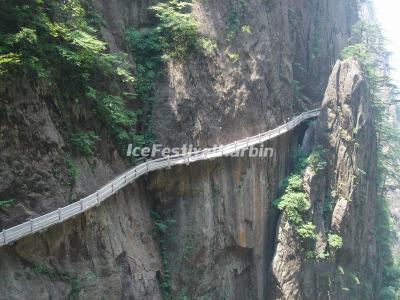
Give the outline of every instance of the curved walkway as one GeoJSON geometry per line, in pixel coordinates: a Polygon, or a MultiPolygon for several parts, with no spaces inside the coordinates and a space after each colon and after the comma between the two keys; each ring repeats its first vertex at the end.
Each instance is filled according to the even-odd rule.
{"type": "Polygon", "coordinates": [[[79,201],[49,213],[8,229],[4,230],[0,233],[0,246],[6,245],[27,236],[46,229],[54,225],[65,221],[99,205],[114,194],[143,175],[153,171],[172,167],[177,165],[190,164],[199,161],[208,160],[230,155],[254,145],[260,144],[284,134],[296,127],[301,123],[306,120],[317,117],[320,113],[320,109],[316,109],[311,111],[305,112],[294,118],[289,122],[267,132],[222,146],[210,149],[205,149],[200,151],[166,157],[155,160],[148,161],[137,166],[121,175],[91,195],[79,201]]]}

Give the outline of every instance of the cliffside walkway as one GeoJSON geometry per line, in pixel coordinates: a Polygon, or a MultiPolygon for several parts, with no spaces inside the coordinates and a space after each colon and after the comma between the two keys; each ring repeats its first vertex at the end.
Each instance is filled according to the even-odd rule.
{"type": "Polygon", "coordinates": [[[320,109],[315,109],[301,114],[290,121],[274,129],[261,134],[218,147],[206,149],[200,151],[176,155],[148,161],[137,166],[129,170],[116,178],[93,194],[74,203],[39,217],[30,220],[14,227],[4,230],[0,234],[0,246],[3,246],[22,238],[44,230],[54,225],[65,221],[101,204],[104,201],[143,175],[156,170],[165,169],[179,165],[187,165],[199,161],[208,160],[230,155],[247,148],[266,142],[286,133],[296,127],[301,123],[306,120],[317,117],[320,113],[320,109]]]}

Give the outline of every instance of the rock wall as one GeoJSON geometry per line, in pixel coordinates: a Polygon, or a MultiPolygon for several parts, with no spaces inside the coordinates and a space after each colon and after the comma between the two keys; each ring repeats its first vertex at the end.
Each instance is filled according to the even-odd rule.
{"type": "Polygon", "coordinates": [[[314,144],[322,146],[325,151],[327,165],[319,170],[308,167],[303,175],[303,184],[312,205],[310,218],[316,226],[318,236],[314,251],[321,253],[327,251],[327,233],[338,233],[343,239],[343,247],[330,254],[329,260],[307,259],[295,229],[284,217],[280,219],[277,249],[274,258],[271,274],[278,289],[271,293],[270,299],[375,299],[373,288],[376,283],[378,271],[377,247],[375,231],[375,208],[377,197],[376,163],[377,155],[377,148],[371,100],[368,85],[358,64],[351,59],[336,64],[329,81],[322,107],[321,115],[314,129],[314,144]],[[328,204],[332,209],[326,210],[328,204]]]}
{"type": "MultiPolygon", "coordinates": [[[[157,278],[163,277],[162,257],[158,248],[159,239],[152,225],[150,210],[157,210],[164,220],[175,220],[167,234],[167,259],[172,278],[172,296],[187,296],[196,299],[264,299],[273,295],[286,279],[277,275],[277,267],[283,273],[290,274],[292,270],[279,264],[275,255],[273,272],[277,282],[270,282],[270,269],[275,250],[276,223],[279,215],[272,207],[272,201],[276,199],[280,184],[289,171],[289,152],[303,134],[300,129],[271,142],[276,154],[269,159],[223,159],[156,173],[131,186],[98,208],[68,222],[0,249],[0,299],[65,299],[69,297],[88,299],[162,299],[157,278]]],[[[163,145],[178,146],[187,143],[204,146],[228,142],[273,128],[300,110],[319,106],[333,64],[348,39],[352,25],[356,20],[356,1],[290,1],[286,0],[212,1],[196,1],[193,9],[201,25],[201,33],[218,45],[214,54],[208,55],[201,51],[194,51],[186,61],[171,60],[165,67],[165,75],[158,79],[152,118],[156,137],[163,145]],[[237,14],[241,25],[250,25],[251,33],[239,31],[228,43],[228,20],[233,11],[237,14]],[[229,53],[239,54],[239,61],[229,60],[229,53]]],[[[93,192],[96,188],[127,168],[126,162],[117,153],[106,131],[102,130],[102,146],[95,158],[98,168],[93,172],[85,159],[77,160],[82,177],[73,188],[68,186],[64,161],[63,127],[59,120],[61,111],[24,82],[18,82],[1,97],[0,142],[1,173],[0,195],[12,195],[19,204],[0,217],[1,227],[5,227],[51,210],[93,192]]],[[[94,4],[104,19],[103,36],[113,52],[126,52],[123,30],[129,25],[141,29],[152,26],[156,20],[147,8],[156,1],[95,0],[94,4]]],[[[66,114],[79,114],[90,127],[99,127],[91,110],[77,111],[72,108],[66,114]]],[[[282,289],[287,293],[298,294],[300,284],[289,283],[291,287],[282,289]]],[[[355,260],[357,267],[365,262],[355,260]]],[[[355,223],[349,222],[349,226],[354,229],[355,223]]],[[[359,238],[364,241],[365,233],[359,238]]]]}

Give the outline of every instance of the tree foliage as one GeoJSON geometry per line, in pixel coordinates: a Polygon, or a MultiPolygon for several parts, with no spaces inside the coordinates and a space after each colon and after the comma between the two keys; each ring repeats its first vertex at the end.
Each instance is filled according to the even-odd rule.
{"type": "Polygon", "coordinates": [[[198,43],[198,33],[199,25],[193,13],[190,12],[190,7],[193,5],[189,2],[176,0],[170,0],[164,3],[160,3],[150,8],[155,12],[155,13],[159,20],[159,23],[155,30],[159,35],[161,46],[167,56],[182,58],[187,54],[189,50],[194,48],[198,43]]]}
{"type": "MultiPolygon", "coordinates": [[[[21,78],[28,82],[42,94],[57,103],[57,107],[66,107],[73,104],[88,103],[100,114],[94,116],[112,130],[113,137],[121,147],[126,144],[128,139],[141,140],[141,136],[137,131],[138,112],[131,111],[125,103],[127,99],[121,89],[131,90],[128,85],[132,85],[135,81],[130,71],[131,67],[126,56],[108,53],[107,44],[98,37],[98,30],[101,23],[100,19],[89,5],[90,1],[81,2],[77,0],[60,1],[54,0],[35,0],[31,1],[23,0],[4,0],[1,5],[0,16],[0,85],[2,90],[14,83],[14,78],[21,78]],[[104,86],[103,82],[114,82],[104,86]],[[116,85],[122,88],[111,88],[116,85]]],[[[79,141],[70,133],[77,130],[73,121],[67,120],[68,124],[63,126],[67,131],[68,139],[77,145],[79,141]]],[[[87,155],[90,151],[86,148],[82,154],[87,155]]],[[[122,154],[127,149],[120,148],[122,154]]]]}
{"type": "Polygon", "coordinates": [[[381,265],[384,265],[383,279],[381,284],[382,288],[379,294],[379,299],[398,299],[400,288],[400,270],[393,257],[392,246],[395,237],[393,227],[393,222],[387,204],[387,200],[388,184],[395,183],[399,188],[400,184],[400,167],[399,169],[400,155],[397,149],[400,149],[400,130],[394,126],[390,106],[399,95],[399,91],[390,76],[390,71],[387,66],[390,55],[386,50],[385,39],[379,26],[374,24],[363,21],[354,26],[352,44],[343,50],[342,55],[343,58],[352,57],[356,58],[362,67],[365,75],[368,80],[372,97],[375,126],[377,131],[378,153],[377,170],[378,168],[377,181],[379,189],[378,197],[376,200],[376,218],[377,244],[380,255],[381,265]]]}

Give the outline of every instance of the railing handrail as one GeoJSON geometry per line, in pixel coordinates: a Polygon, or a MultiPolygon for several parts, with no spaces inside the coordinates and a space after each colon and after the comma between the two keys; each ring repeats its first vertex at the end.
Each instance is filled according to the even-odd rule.
{"type": "Polygon", "coordinates": [[[303,113],[293,118],[292,120],[269,131],[225,145],[213,148],[208,148],[193,152],[165,157],[145,162],[133,168],[118,176],[94,193],[76,202],[63,207],[0,232],[0,247],[37,232],[42,231],[56,224],[63,222],[84,212],[100,204],[114,194],[143,175],[156,170],[167,168],[178,165],[189,164],[197,161],[226,156],[273,139],[291,130],[305,120],[318,116],[321,109],[315,109],[303,113]]]}

